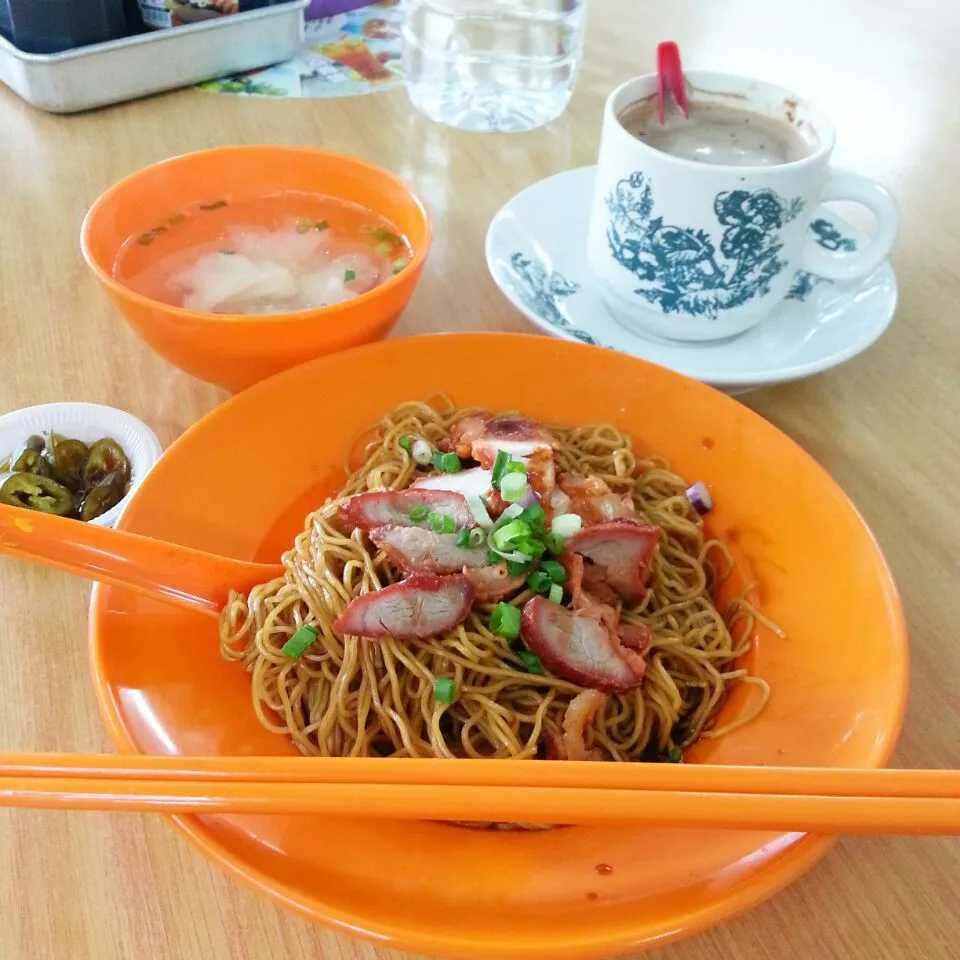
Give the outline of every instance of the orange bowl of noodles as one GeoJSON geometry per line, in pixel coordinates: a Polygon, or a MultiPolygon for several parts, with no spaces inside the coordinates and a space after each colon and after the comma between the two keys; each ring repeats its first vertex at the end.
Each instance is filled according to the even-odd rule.
{"type": "MultiPolygon", "coordinates": [[[[581,472],[602,480],[623,507],[660,526],[659,552],[643,599],[617,604],[622,624],[647,628],[643,682],[621,685],[578,732],[592,759],[675,760],[698,763],[876,767],[887,763],[902,721],[907,683],[907,642],[899,599],[879,547],[844,493],[808,455],[751,410],[701,384],[617,353],[535,337],[470,333],[398,340],[323,358],[262,382],[211,413],[170,448],[134,495],[119,527],[251,561],[274,561],[283,553],[289,576],[232,602],[221,623],[110,587],[96,587],[89,626],[93,671],[103,713],[118,750],[173,755],[295,755],[299,752],[390,756],[499,755],[532,765],[547,731],[569,732],[569,709],[582,686],[565,679],[563,662],[543,656],[539,671],[492,613],[496,604],[477,607],[440,640],[343,637],[326,623],[354,602],[401,576],[359,532],[343,537],[330,523],[368,490],[422,490],[438,476],[432,458],[410,459],[417,439],[430,443],[440,465],[468,410],[521,413],[553,436],[557,486],[581,472]],[[703,482],[714,504],[701,520],[684,483],[703,482]],[[292,651],[287,645],[309,623],[315,636],[292,651]],[[295,431],[294,456],[276,456],[295,431]]],[[[449,823],[281,816],[175,817],[174,822],[208,858],[274,901],[337,929],[419,953],[456,957],[565,958],[605,956],[654,945],[703,929],[760,901],[802,874],[830,848],[832,839],[804,834],[585,826],[530,830],[470,829],[449,823]]],[[[586,789],[597,763],[578,764],[586,789]]],[[[546,603],[521,592],[507,604],[546,603]]]]}
{"type": "Polygon", "coordinates": [[[93,205],[82,224],[81,245],[86,262],[109,297],[138,334],[165,359],[194,376],[235,391],[306,360],[383,338],[397,321],[418,282],[431,241],[431,223],[423,203],[409,187],[388,171],[351,157],[309,148],[274,146],[232,146],[181,155],[140,170],[113,185],[93,205]]]}

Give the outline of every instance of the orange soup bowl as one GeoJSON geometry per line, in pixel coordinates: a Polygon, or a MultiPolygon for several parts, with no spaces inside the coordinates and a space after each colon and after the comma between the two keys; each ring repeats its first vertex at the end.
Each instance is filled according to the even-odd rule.
{"type": "Polygon", "coordinates": [[[418,283],[431,241],[431,221],[424,204],[408,186],[388,171],[355,158],[309,148],[278,146],[232,146],[181,155],[140,170],[110,187],[91,207],[80,230],[83,257],[113,303],[142,338],[164,358],[191,375],[236,391],[304,361],[383,338],[396,322],[418,283]],[[117,280],[114,267],[122,247],[132,238],[154,236],[156,249],[175,241],[183,210],[203,204],[248,200],[282,193],[320,195],[366,207],[390,221],[409,242],[412,253],[409,265],[377,287],[349,301],[323,308],[263,316],[239,316],[197,312],[150,299],[117,280]]]}
{"type": "MultiPolygon", "coordinates": [[[[707,482],[717,506],[706,518],[707,532],[728,544],[735,562],[734,591],[752,583],[758,607],[786,632],[783,638],[758,625],[745,663],[771,685],[771,698],[758,718],[717,739],[703,739],[684,755],[690,763],[869,768],[886,764],[902,722],[907,684],[907,642],[900,602],[880,548],[843,492],[799,446],[748,408],[697,382],[615,352],[540,337],[468,333],[412,338],[371,345],[301,365],[243,392],[209,414],[169,448],[132,497],[117,527],[237,558],[275,562],[304,527],[304,518],[343,483],[345,462],[384,414],[403,401],[447,395],[457,405],[519,411],[547,423],[610,423],[630,434],[636,454],[661,453],[685,478],[707,482]],[[278,445],[291,444],[292,456],[278,456],[278,445]]],[[[832,846],[832,838],[798,833],[653,828],[636,825],[579,826],[523,833],[473,830],[442,823],[279,815],[264,816],[179,816],[172,819],[204,855],[278,904],[339,930],[421,954],[449,957],[561,960],[606,956],[660,944],[714,924],[764,899],[809,869],[832,846]]],[[[90,616],[90,651],[100,707],[120,751],[168,755],[297,755],[288,738],[265,730],[254,714],[250,678],[241,665],[221,659],[216,619],[102,585],[95,589],[90,616]]],[[[749,708],[755,689],[740,685],[725,702],[718,723],[732,721],[749,708]]],[[[601,764],[580,763],[584,788],[601,764]]]]}

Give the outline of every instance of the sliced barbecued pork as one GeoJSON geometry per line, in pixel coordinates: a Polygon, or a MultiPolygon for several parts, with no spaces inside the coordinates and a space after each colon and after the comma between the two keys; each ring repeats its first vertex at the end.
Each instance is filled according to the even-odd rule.
{"type": "Polygon", "coordinates": [[[448,490],[413,487],[403,490],[370,492],[356,495],[341,504],[331,519],[332,524],[342,532],[348,534],[357,528],[367,532],[379,526],[392,525],[416,527],[427,525],[426,515],[415,522],[410,513],[418,508],[452,517],[458,528],[472,526],[476,521],[463,495],[448,490]]]}
{"type": "Polygon", "coordinates": [[[628,604],[638,604],[645,596],[653,559],[658,547],[660,531],[657,527],[645,526],[635,521],[619,520],[588,527],[579,531],[566,541],[563,555],[575,580],[582,579],[583,588],[592,594],[603,592],[603,587],[607,586],[628,604]],[[581,574],[573,554],[583,556],[585,561],[581,574]]]}
{"type": "Polygon", "coordinates": [[[559,441],[549,430],[542,425],[523,417],[509,415],[496,417],[484,414],[470,414],[457,421],[451,428],[447,445],[463,459],[475,459],[486,469],[492,467],[498,451],[502,450],[515,459],[525,459],[539,450],[553,451],[559,448],[559,441]]]}
{"type": "Polygon", "coordinates": [[[452,573],[489,565],[487,546],[463,547],[457,546],[457,534],[439,534],[432,531],[414,527],[384,526],[370,531],[370,537],[374,544],[385,552],[396,565],[406,572],[452,573]]]}
{"type": "Polygon", "coordinates": [[[526,578],[519,576],[510,576],[504,563],[490,563],[486,545],[478,547],[459,547],[456,534],[441,534],[417,528],[387,526],[370,531],[371,540],[399,567],[406,573],[427,572],[438,574],[464,572],[474,584],[477,602],[491,602],[500,600],[523,587],[526,578]]]}
{"type": "Polygon", "coordinates": [[[574,612],[541,597],[534,597],[524,607],[521,618],[521,637],[529,648],[538,655],[544,666],[559,677],[584,686],[610,693],[626,692],[641,685],[645,669],[643,657],[622,645],[618,633],[604,623],[599,611],[574,612]]]}
{"type": "Polygon", "coordinates": [[[355,597],[333,625],[340,634],[377,639],[392,637],[400,640],[429,638],[448,631],[463,621],[470,612],[475,593],[472,582],[465,575],[438,576],[430,574],[418,574],[378,591],[355,597]]]}

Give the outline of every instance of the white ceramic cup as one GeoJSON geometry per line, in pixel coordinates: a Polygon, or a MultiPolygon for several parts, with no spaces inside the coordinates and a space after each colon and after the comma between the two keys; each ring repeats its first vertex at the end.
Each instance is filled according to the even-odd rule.
{"type": "Polygon", "coordinates": [[[835,139],[833,127],[818,109],[784,88],[739,76],[691,70],[686,75],[690,103],[720,103],[789,123],[809,147],[809,153],[798,160],[772,165],[730,166],[701,163],[656,150],[627,131],[618,119],[627,106],[656,95],[657,75],[634,78],[613,91],[605,105],[598,167],[588,235],[588,261],[611,312],[627,329],[674,340],[699,341],[723,339],[745,331],[766,318],[786,296],[799,269],[841,282],[869,275],[889,256],[899,228],[897,203],[883,186],[863,177],[828,167],[835,139]],[[834,200],[853,201],[870,209],[877,223],[873,239],[855,252],[831,250],[809,228],[821,203],[834,200]]]}

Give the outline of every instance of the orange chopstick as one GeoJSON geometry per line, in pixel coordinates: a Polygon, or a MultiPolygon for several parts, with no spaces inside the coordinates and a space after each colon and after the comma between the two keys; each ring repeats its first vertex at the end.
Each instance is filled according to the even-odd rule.
{"type": "Polygon", "coordinates": [[[410,819],[443,819],[570,823],[632,822],[662,826],[851,833],[960,834],[960,771],[738,767],[650,764],[572,764],[541,762],[283,758],[206,758],[24,754],[0,756],[0,806],[180,813],[313,814],[410,819]]]}

